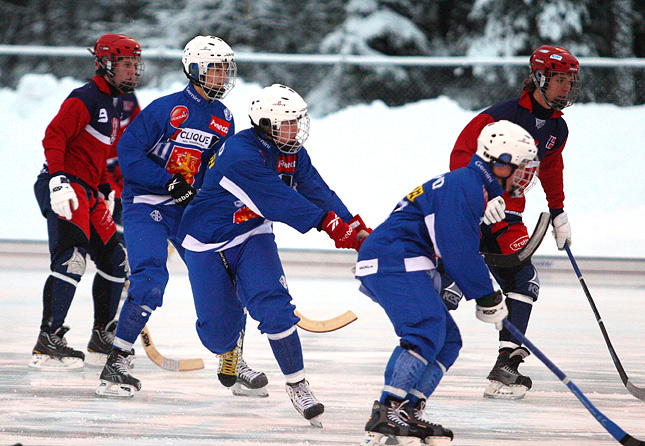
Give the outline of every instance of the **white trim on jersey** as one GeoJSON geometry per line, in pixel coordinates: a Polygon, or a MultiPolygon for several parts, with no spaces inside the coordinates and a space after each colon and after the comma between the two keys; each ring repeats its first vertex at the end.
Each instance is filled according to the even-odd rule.
{"type": "Polygon", "coordinates": [[[219,183],[219,185],[235,196],[237,198],[240,200],[247,206],[256,214],[264,218],[264,216],[259,209],[251,199],[244,191],[244,190],[237,185],[227,177],[223,176],[219,183]]]}
{"type": "Polygon", "coordinates": [[[266,220],[261,225],[250,231],[240,235],[231,240],[218,243],[203,243],[188,234],[182,242],[182,246],[186,249],[195,252],[203,252],[211,250],[221,251],[241,244],[249,238],[255,235],[262,234],[272,233],[272,221],[266,220]]]}
{"type": "Polygon", "coordinates": [[[430,214],[425,217],[424,220],[430,236],[433,246],[435,253],[438,257],[442,257],[440,250],[436,241],[436,235],[434,226],[435,218],[434,214],[430,214]]]}
{"type": "Polygon", "coordinates": [[[138,195],[133,197],[133,204],[167,205],[175,203],[170,195],[161,195],[147,194],[145,195],[138,195]]]}
{"type": "Polygon", "coordinates": [[[100,142],[106,145],[110,145],[112,143],[112,139],[111,136],[106,136],[101,133],[88,124],[85,128],[86,131],[96,139],[100,142]]]}

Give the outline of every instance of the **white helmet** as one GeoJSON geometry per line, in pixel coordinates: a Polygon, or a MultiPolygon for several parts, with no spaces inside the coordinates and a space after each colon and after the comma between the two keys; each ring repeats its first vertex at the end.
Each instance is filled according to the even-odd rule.
{"type": "Polygon", "coordinates": [[[310,119],[307,113],[307,104],[299,94],[289,87],[279,84],[274,84],[263,89],[250,101],[249,110],[249,116],[253,125],[267,136],[276,146],[279,150],[285,153],[296,153],[302,146],[309,135],[310,119]]]}
{"type": "Polygon", "coordinates": [[[536,161],[537,153],[537,146],[532,136],[521,126],[506,120],[502,120],[486,125],[482,130],[477,140],[477,149],[476,154],[492,167],[496,165],[513,165],[513,173],[508,177],[502,179],[504,183],[510,179],[514,187],[511,193],[512,196],[522,196],[534,183],[539,166],[539,161],[536,161]]]}
{"type": "Polygon", "coordinates": [[[218,37],[208,36],[197,36],[187,43],[184,49],[182,59],[185,74],[194,84],[199,85],[210,100],[221,99],[234,87],[237,70],[233,51],[228,44],[218,37]]]}

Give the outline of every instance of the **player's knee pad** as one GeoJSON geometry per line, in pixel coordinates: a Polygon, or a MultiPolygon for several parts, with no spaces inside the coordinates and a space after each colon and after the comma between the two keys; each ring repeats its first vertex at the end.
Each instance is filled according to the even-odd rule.
{"type": "Polygon", "coordinates": [[[54,257],[51,266],[52,275],[63,280],[70,279],[77,283],[80,280],[84,273],[86,268],[86,252],[84,248],[80,247],[73,247],[65,250],[54,257]]]}
{"type": "Polygon", "coordinates": [[[112,277],[118,279],[118,281],[123,282],[123,280],[126,276],[127,268],[127,258],[125,250],[116,237],[112,237],[106,246],[106,249],[99,254],[97,254],[96,263],[100,273],[109,280],[112,277]]]}
{"type": "Polygon", "coordinates": [[[530,263],[519,270],[520,271],[516,274],[515,283],[516,285],[514,290],[508,290],[508,293],[514,293],[529,297],[532,301],[536,301],[538,298],[540,287],[540,282],[536,268],[530,263]]]}

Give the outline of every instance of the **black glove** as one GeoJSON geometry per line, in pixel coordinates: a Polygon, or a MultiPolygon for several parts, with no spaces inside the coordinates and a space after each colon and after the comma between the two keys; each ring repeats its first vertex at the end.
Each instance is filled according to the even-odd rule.
{"type": "Polygon", "coordinates": [[[186,207],[191,200],[195,197],[197,190],[192,185],[188,184],[184,177],[180,173],[176,173],[165,186],[167,190],[172,197],[174,202],[182,207],[186,207]]]}

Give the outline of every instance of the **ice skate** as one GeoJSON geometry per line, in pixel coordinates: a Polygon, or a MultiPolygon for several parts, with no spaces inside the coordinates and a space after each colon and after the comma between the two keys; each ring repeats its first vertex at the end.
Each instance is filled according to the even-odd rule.
{"type": "Polygon", "coordinates": [[[305,419],[309,421],[312,426],[322,428],[322,423],[318,418],[324,411],[324,405],[318,401],[309,388],[308,382],[304,379],[296,383],[286,383],[285,388],[291,400],[294,407],[305,419]]]}
{"type": "Polygon", "coordinates": [[[123,398],[130,398],[141,389],[141,384],[139,380],[133,377],[130,373],[130,364],[129,357],[133,354],[130,352],[124,352],[120,350],[113,349],[109,356],[100,376],[100,386],[96,389],[95,394],[102,397],[123,398]]]}
{"type": "Polygon", "coordinates": [[[233,394],[237,396],[245,396],[268,397],[269,395],[266,387],[268,383],[268,379],[264,373],[260,371],[256,371],[250,368],[246,363],[243,358],[241,358],[239,364],[237,379],[235,383],[231,388],[233,394]]]}
{"type": "Polygon", "coordinates": [[[404,405],[404,409],[409,417],[408,422],[412,435],[419,436],[422,440],[422,444],[437,446],[445,446],[449,445],[453,438],[453,432],[438,424],[431,423],[424,415],[425,405],[425,400],[420,400],[416,406],[404,405]]]}
{"type": "Polygon", "coordinates": [[[380,403],[377,399],[373,404],[371,416],[365,426],[366,434],[360,444],[362,446],[398,445],[404,446],[421,444],[421,439],[411,435],[410,416],[404,409],[405,403],[391,401],[387,404],[380,403]]]}
{"type": "Polygon", "coordinates": [[[103,366],[105,363],[114,343],[116,327],[117,325],[116,321],[112,321],[104,327],[93,327],[90,341],[88,342],[87,349],[88,354],[86,358],[86,364],[93,366],[103,366]]]}
{"type": "Polygon", "coordinates": [[[226,387],[232,387],[236,382],[240,364],[241,354],[241,348],[237,345],[234,349],[226,353],[219,355],[219,362],[217,374],[220,383],[226,387]]]}
{"type": "Polygon", "coordinates": [[[46,371],[65,370],[76,370],[84,367],[84,353],[67,346],[67,340],[63,337],[70,329],[66,326],[62,326],[52,333],[41,331],[36,344],[33,349],[33,355],[28,365],[33,368],[46,371]]]}
{"type": "Polygon", "coordinates": [[[519,373],[518,367],[529,353],[526,349],[519,347],[515,349],[502,349],[493,368],[487,377],[490,381],[484,392],[484,397],[488,398],[503,399],[522,399],[532,386],[532,382],[530,378],[519,373]]]}

